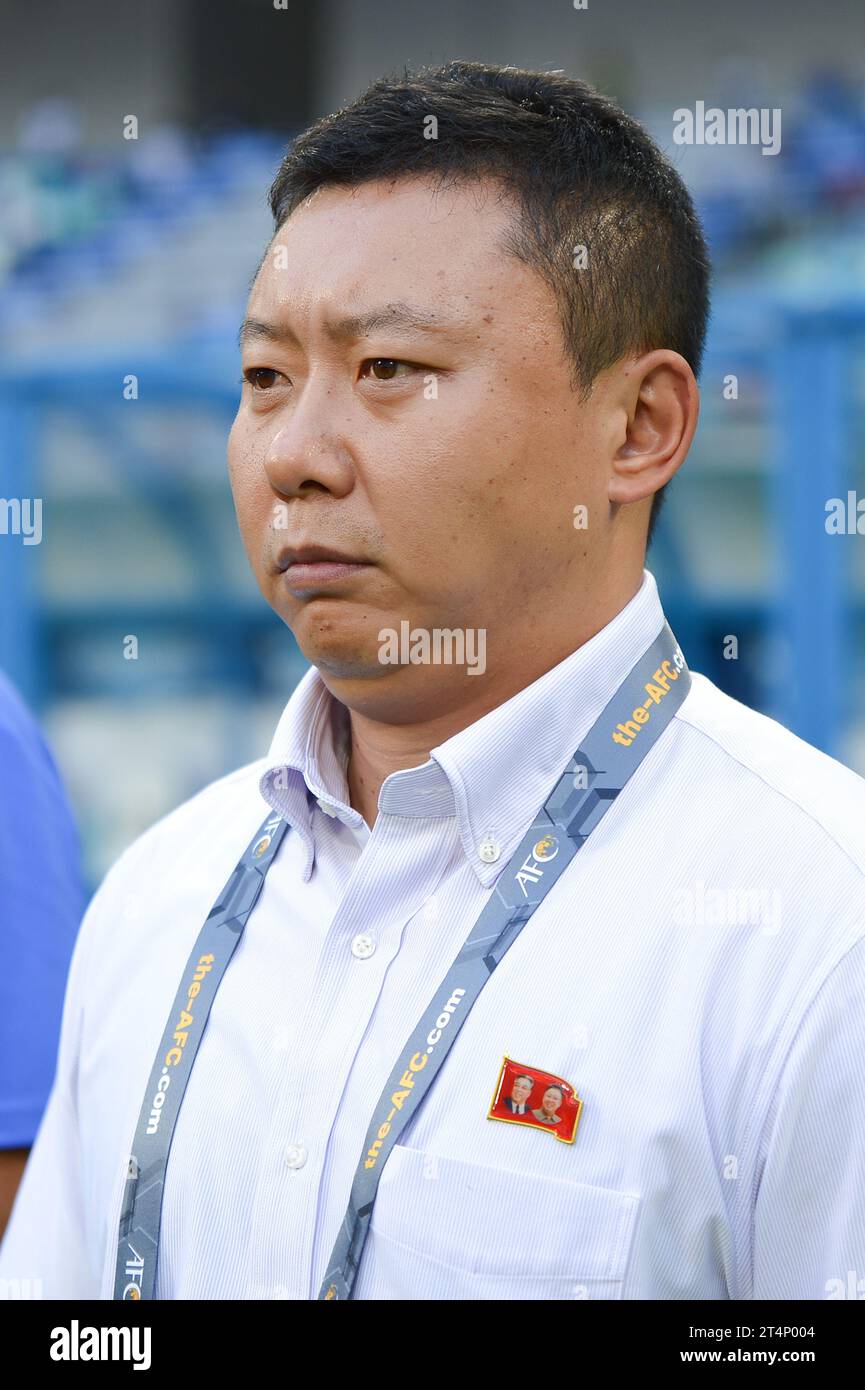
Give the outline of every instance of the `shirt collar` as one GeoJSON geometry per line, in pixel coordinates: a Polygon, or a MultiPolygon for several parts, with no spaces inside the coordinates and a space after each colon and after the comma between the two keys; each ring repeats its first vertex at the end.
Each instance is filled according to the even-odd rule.
{"type": "MultiPolygon", "coordinates": [[[[641,587],[626,606],[599,632],[546,673],[492,711],[432,750],[427,764],[391,773],[380,787],[379,812],[403,816],[456,816],[463,851],[482,885],[490,887],[509,860],[532,819],[600,713],[633,666],[659,634],[665,620],[654,576],[644,567],[641,587]]],[[[302,836],[307,852],[304,878],[309,879],[314,861],[311,797],[355,830],[365,826],[361,814],[350,806],[346,772],[349,741],[348,711],[329,691],[313,666],[295,689],[277,726],[260,781],[261,796],[302,836]]]]}
{"type": "Polygon", "coordinates": [[[259,785],[262,797],[302,838],[307,853],[303,876],[308,881],[312,871],[315,851],[312,827],[312,801],[318,801],[356,831],[366,825],[360,813],[350,806],[346,771],[349,737],[348,711],[328,690],[315,667],[310,667],[297,685],[284,710],[274,734],[259,785]]]}

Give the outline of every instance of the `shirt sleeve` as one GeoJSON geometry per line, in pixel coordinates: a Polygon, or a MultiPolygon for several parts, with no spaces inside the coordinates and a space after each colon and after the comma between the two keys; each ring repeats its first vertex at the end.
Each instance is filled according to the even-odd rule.
{"type": "Polygon", "coordinates": [[[791,1042],[764,1126],[753,1218],[753,1299],[821,1300],[865,1297],[865,941],[863,937],[840,959],[810,1004],[791,1042]]]}
{"type": "Polygon", "coordinates": [[[46,1106],[56,1068],[59,1030],[70,960],[86,901],[81,877],[79,839],[57,767],[37,724],[5,684],[0,683],[0,968],[0,1148],[31,1146],[46,1106]]]}
{"type": "Polygon", "coordinates": [[[99,1272],[92,1270],[88,1256],[82,1178],[77,1089],[87,954],[96,898],[84,918],[74,948],[63,1005],[57,1067],[49,1097],[16,1196],[0,1250],[0,1296],[52,1299],[96,1299],[99,1295],[99,1272]]]}

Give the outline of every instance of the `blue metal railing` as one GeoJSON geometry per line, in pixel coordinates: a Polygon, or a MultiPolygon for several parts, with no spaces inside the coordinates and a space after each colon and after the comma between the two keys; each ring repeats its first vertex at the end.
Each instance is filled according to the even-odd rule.
{"type": "MultiPolygon", "coordinates": [[[[770,532],[764,539],[777,557],[777,582],[769,591],[730,598],[689,575],[686,552],[675,532],[683,514],[667,504],[648,563],[675,574],[678,582],[663,589],[664,606],[693,666],[736,695],[771,713],[808,741],[836,755],[852,712],[848,695],[853,661],[851,620],[862,604],[852,590],[852,538],[826,534],[826,499],[845,496],[855,480],[855,452],[864,417],[854,367],[865,350],[865,304],[797,308],[769,302],[736,306],[728,301],[711,328],[702,387],[730,371],[756,372],[766,390],[759,412],[771,440],[771,456],[755,461],[763,486],[770,532]],[[727,631],[766,637],[779,657],[752,673],[719,657],[719,635],[727,631]]],[[[109,573],[104,600],[71,608],[42,595],[38,570],[63,504],[45,498],[43,546],[25,546],[20,536],[0,534],[0,664],[38,710],[63,694],[62,676],[48,656],[83,629],[93,637],[122,628],[191,632],[214,651],[198,672],[204,687],[255,690],[261,667],[249,654],[260,639],[294,640],[250,586],[246,594],[223,583],[215,554],[225,538],[211,537],[187,479],[153,466],[142,444],[124,436],[122,411],[117,411],[124,374],[136,371],[143,395],[135,410],[181,405],[212,411],[226,433],[238,399],[234,357],[196,352],[193,362],[179,353],[136,363],[105,361],[62,371],[62,375],[5,371],[0,377],[1,498],[40,496],[46,424],[53,409],[75,410],[110,439],[118,474],[137,504],[150,510],[199,562],[194,588],[166,603],[144,593],[134,605],[114,602],[109,573]]],[[[671,497],[691,504],[688,525],[708,529],[713,518],[697,505],[688,472],[692,459],[675,482],[671,497]]],[[[702,451],[723,460],[725,425],[709,413],[699,435],[702,451]]],[[[227,481],[223,501],[231,507],[227,481]]]]}

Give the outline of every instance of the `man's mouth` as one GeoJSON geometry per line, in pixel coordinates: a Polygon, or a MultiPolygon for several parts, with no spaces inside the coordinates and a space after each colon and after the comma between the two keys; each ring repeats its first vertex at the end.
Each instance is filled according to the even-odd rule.
{"type": "Polygon", "coordinates": [[[281,551],[277,561],[278,570],[285,575],[286,586],[293,591],[306,591],[346,580],[371,566],[368,562],[344,554],[332,548],[318,545],[304,545],[295,547],[288,547],[281,551]]]}

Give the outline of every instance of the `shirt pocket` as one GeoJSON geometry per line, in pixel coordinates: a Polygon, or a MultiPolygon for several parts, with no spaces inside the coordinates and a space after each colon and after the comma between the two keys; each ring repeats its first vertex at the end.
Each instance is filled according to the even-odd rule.
{"type": "Polygon", "coordinates": [[[486,1166],[395,1145],[383,1169],[354,1295],[355,1299],[472,1299],[541,1300],[620,1299],[640,1203],[640,1195],[556,1178],[486,1166]]]}

